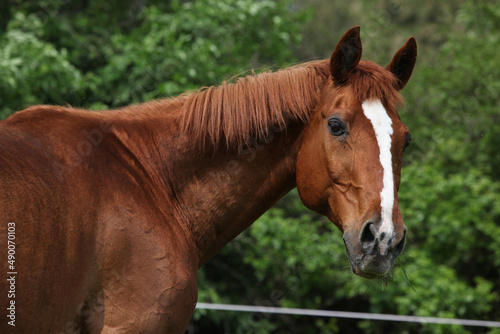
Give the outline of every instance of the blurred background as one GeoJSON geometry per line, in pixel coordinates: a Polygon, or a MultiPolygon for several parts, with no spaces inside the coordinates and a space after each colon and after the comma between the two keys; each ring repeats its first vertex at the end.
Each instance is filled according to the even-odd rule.
{"type": "MultiPolygon", "coordinates": [[[[371,281],[356,277],[350,271],[340,232],[327,219],[306,210],[294,190],[212,259],[199,273],[199,302],[209,302],[490,320],[500,320],[500,2],[480,0],[435,1],[431,0],[334,1],[328,0],[209,0],[187,1],[143,0],[3,0],[0,4],[0,118],[33,104],[60,104],[101,110],[178,94],[187,90],[215,84],[251,70],[276,69],[298,62],[329,57],[341,35],[353,25],[360,25],[364,58],[385,65],[411,35],[417,39],[419,56],[413,77],[403,92],[406,102],[399,115],[412,131],[413,143],[407,151],[400,192],[400,206],[408,229],[407,248],[386,281],[371,281]]],[[[196,310],[187,333],[500,333],[498,329],[441,325],[196,310]]]]}

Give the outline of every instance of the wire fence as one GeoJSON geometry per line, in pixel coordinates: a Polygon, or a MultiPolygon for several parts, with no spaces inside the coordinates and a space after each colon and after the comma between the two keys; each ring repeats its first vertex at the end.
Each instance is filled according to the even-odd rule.
{"type": "Polygon", "coordinates": [[[476,320],[430,317],[412,316],[385,314],[340,311],[288,308],[246,305],[224,304],[198,303],[196,307],[198,309],[246,312],[256,313],[277,314],[308,316],[344,318],[370,320],[378,320],[402,322],[412,322],[416,323],[456,325],[484,327],[495,327],[500,328],[500,321],[476,320]]]}

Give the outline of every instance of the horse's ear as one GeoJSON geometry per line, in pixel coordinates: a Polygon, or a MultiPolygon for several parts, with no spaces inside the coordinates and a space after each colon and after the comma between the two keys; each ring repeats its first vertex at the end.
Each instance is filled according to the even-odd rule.
{"type": "Polygon", "coordinates": [[[412,36],[404,46],[399,49],[394,56],[391,62],[386,68],[395,75],[399,79],[396,88],[398,90],[402,90],[409,80],[416,62],[417,56],[417,46],[416,41],[412,36]]]}
{"type": "Polygon", "coordinates": [[[348,30],[341,38],[332,54],[330,61],[330,71],[334,81],[337,84],[344,84],[349,78],[360,61],[362,50],[360,35],[360,26],[355,26],[348,30]]]}

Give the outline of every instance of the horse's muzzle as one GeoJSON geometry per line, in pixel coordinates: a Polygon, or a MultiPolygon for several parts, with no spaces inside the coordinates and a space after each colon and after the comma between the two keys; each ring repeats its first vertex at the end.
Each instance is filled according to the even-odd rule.
{"type": "Polygon", "coordinates": [[[351,268],[356,275],[366,278],[378,278],[387,274],[392,267],[395,260],[402,252],[404,248],[406,236],[406,227],[403,228],[400,239],[396,239],[395,234],[388,236],[383,233],[379,234],[373,222],[368,222],[364,224],[359,233],[351,233],[347,231],[344,234],[344,241],[351,268]]]}

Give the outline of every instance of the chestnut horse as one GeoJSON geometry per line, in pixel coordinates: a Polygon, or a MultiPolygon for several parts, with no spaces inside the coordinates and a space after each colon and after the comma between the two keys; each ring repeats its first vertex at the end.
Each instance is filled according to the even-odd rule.
{"type": "Polygon", "coordinates": [[[404,247],[406,231],[398,204],[398,192],[403,154],[411,136],[395,110],[401,101],[399,92],[410,78],[416,59],[416,41],[411,37],[386,68],[360,59],[362,49],[358,26],[345,33],[328,60],[314,61],[275,72],[248,76],[236,81],[167,99],[100,113],[54,106],[35,106],[15,114],[0,123],[0,213],[2,261],[1,308],[4,312],[0,333],[15,329],[23,333],[184,333],[197,301],[197,270],[292,188],[297,187],[302,201],[307,207],[328,217],[343,233],[348,257],[354,273],[367,278],[381,277],[387,273],[404,247]]]}

